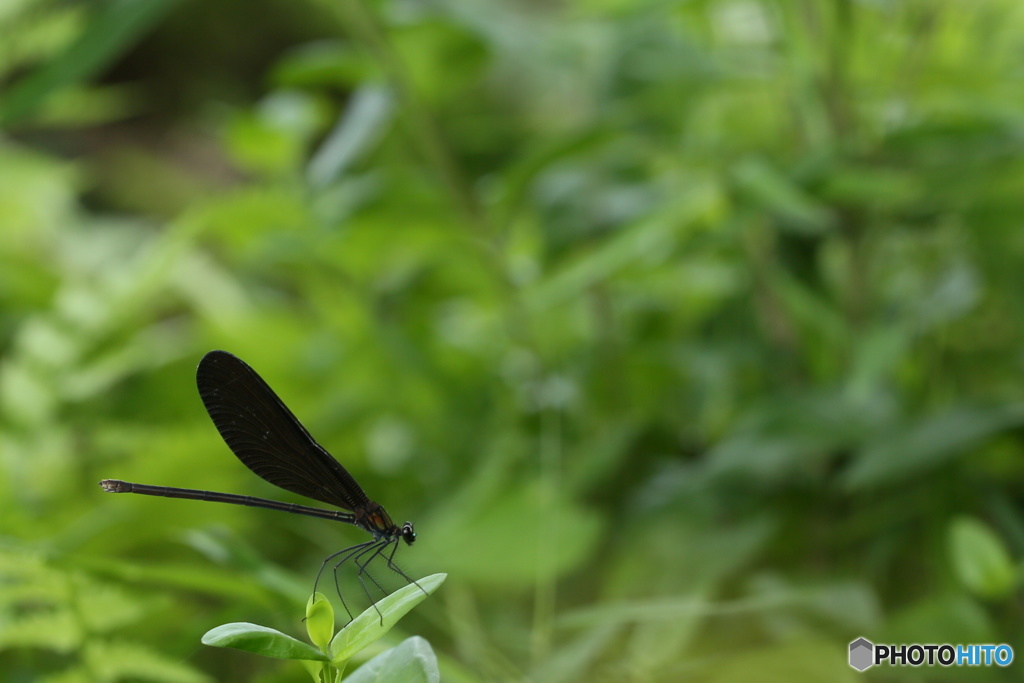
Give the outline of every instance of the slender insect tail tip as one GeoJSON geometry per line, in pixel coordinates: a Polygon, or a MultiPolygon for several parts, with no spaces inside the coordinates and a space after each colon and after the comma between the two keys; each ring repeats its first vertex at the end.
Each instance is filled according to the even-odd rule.
{"type": "Polygon", "coordinates": [[[120,480],[106,479],[98,482],[105,492],[123,492],[127,490],[126,482],[120,480]]]}

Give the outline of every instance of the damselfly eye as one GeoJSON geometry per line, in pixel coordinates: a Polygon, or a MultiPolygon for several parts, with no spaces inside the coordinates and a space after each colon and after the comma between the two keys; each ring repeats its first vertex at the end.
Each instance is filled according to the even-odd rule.
{"type": "Polygon", "coordinates": [[[414,542],[416,538],[416,534],[414,530],[413,524],[410,522],[405,522],[402,527],[401,534],[403,539],[406,543],[410,545],[414,542]]]}

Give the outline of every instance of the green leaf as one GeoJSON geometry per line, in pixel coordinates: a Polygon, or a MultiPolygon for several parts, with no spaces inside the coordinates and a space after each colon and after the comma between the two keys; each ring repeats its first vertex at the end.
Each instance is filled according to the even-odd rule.
{"type": "Polygon", "coordinates": [[[6,125],[18,123],[33,115],[54,93],[90,78],[127,50],[165,16],[179,0],[116,0],[106,4],[95,14],[90,23],[74,43],[63,52],[11,88],[0,107],[0,120],[6,125]]]}
{"type": "Polygon", "coordinates": [[[421,579],[415,584],[410,584],[384,598],[363,612],[337,634],[331,644],[332,662],[336,664],[347,659],[384,635],[396,624],[398,620],[440,586],[448,575],[439,572],[421,579]]]}
{"type": "Polygon", "coordinates": [[[378,655],[363,665],[347,679],[348,683],[436,683],[441,680],[436,657],[429,643],[421,637],[415,636],[404,641],[397,646],[378,655]]]}
{"type": "Polygon", "coordinates": [[[311,641],[322,649],[326,649],[334,634],[334,611],[332,605],[323,594],[316,592],[308,601],[306,611],[306,628],[311,641]]]}
{"type": "Polygon", "coordinates": [[[824,181],[824,186],[821,191],[822,198],[830,203],[858,206],[896,208],[906,206],[920,199],[922,178],[902,169],[885,167],[878,165],[864,165],[853,163],[845,163],[831,171],[824,181]]]}
{"type": "Polygon", "coordinates": [[[910,478],[936,468],[978,446],[981,442],[1010,427],[1021,424],[1024,411],[1020,405],[1010,405],[987,407],[966,404],[954,407],[941,413],[928,416],[914,423],[902,425],[899,429],[882,433],[867,444],[856,461],[847,472],[845,483],[849,491],[857,491],[910,478]]]}
{"type": "Polygon", "coordinates": [[[264,656],[282,659],[327,661],[328,657],[314,647],[273,629],[255,624],[239,622],[222,625],[208,631],[202,638],[203,644],[218,647],[227,647],[260,654],[264,656]]]}
{"type": "Polygon", "coordinates": [[[1004,598],[1013,590],[1015,581],[1015,569],[1010,557],[1002,541],[988,526],[973,518],[962,517],[951,522],[949,534],[949,548],[950,558],[955,572],[960,581],[971,591],[981,596],[989,598],[1004,598]]]}
{"type": "Polygon", "coordinates": [[[597,283],[619,276],[628,266],[649,268],[652,261],[658,261],[671,251],[682,226],[695,226],[712,208],[719,199],[713,188],[699,184],[689,190],[664,209],[617,232],[593,249],[587,251],[556,272],[539,280],[524,291],[524,302],[535,313],[575,300],[597,283]]]}
{"type": "Polygon", "coordinates": [[[323,187],[334,181],[383,135],[385,129],[391,122],[394,110],[394,97],[388,89],[377,86],[362,87],[354,93],[345,113],[315,154],[308,166],[308,178],[313,187],[323,187]]]}
{"type": "Polygon", "coordinates": [[[506,589],[532,587],[536,579],[539,566],[551,575],[559,576],[585,562],[600,538],[602,520],[595,511],[585,507],[578,501],[558,494],[553,505],[558,511],[558,524],[553,526],[544,516],[544,492],[540,482],[510,484],[467,514],[454,505],[431,523],[432,533],[425,544],[434,556],[445,558],[447,569],[456,568],[461,578],[506,589]],[[524,544],[513,554],[506,553],[508,539],[517,538],[523,528],[544,528],[551,532],[546,553],[537,543],[524,544]]]}
{"type": "Polygon", "coordinates": [[[735,183],[758,209],[764,209],[775,214],[781,221],[780,226],[793,232],[809,235],[817,235],[825,233],[832,227],[834,220],[828,207],[823,204],[767,161],[757,158],[750,158],[739,163],[734,171],[735,183]]]}

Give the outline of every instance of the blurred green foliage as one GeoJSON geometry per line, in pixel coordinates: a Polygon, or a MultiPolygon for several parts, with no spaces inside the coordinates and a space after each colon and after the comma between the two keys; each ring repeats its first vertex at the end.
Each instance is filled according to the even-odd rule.
{"type": "Polygon", "coordinates": [[[446,585],[409,615],[369,657],[416,634],[431,642],[444,680],[627,681],[1016,680],[1011,670],[877,669],[858,675],[846,665],[846,644],[860,635],[876,642],[1006,642],[1021,650],[1019,598],[1024,461],[1024,230],[1023,6],[1013,0],[647,0],[228,3],[22,0],[0,8],[0,459],[0,665],[5,681],[290,681],[293,670],[199,646],[200,634],[226,620],[272,623],[292,632],[321,557],[359,539],[357,530],[265,511],[101,494],[100,477],[282,497],[233,459],[204,414],[192,378],[202,353],[222,347],[246,359],[398,522],[415,519],[420,540],[397,557],[409,575],[448,572],[446,585]]]}

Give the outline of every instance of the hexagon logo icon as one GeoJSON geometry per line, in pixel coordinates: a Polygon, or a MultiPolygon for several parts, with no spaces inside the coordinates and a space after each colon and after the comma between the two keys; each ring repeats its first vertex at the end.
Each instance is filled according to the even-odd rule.
{"type": "Polygon", "coordinates": [[[873,665],[873,644],[864,638],[860,637],[849,644],[849,665],[853,668],[862,672],[873,665]]]}

